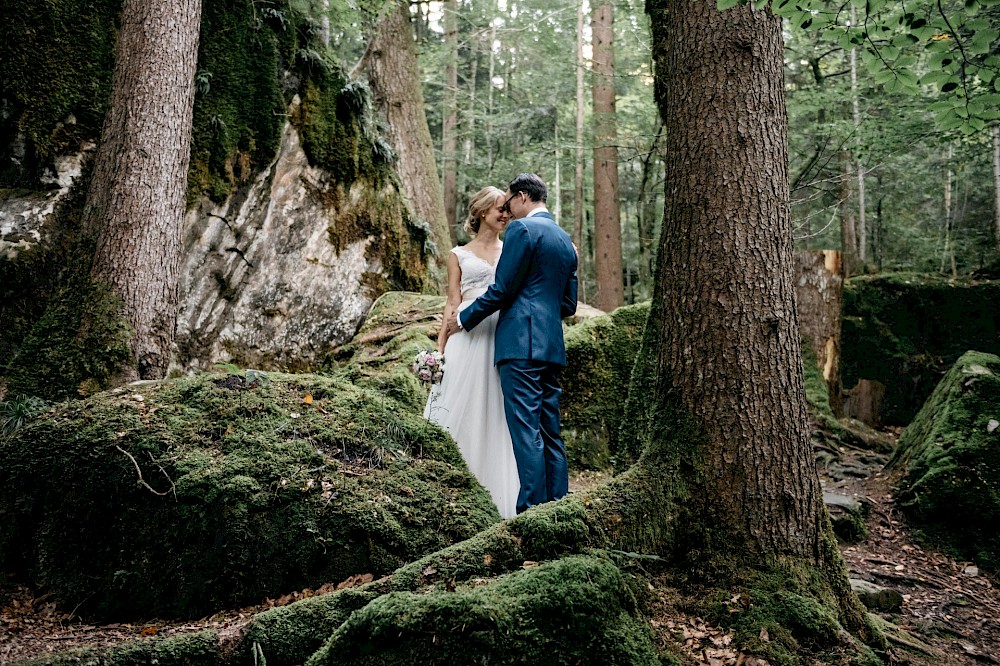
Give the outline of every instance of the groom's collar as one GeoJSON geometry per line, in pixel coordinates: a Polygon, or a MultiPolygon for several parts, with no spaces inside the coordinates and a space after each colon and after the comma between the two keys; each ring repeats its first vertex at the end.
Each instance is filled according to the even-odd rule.
{"type": "Polygon", "coordinates": [[[543,216],[554,220],[554,218],[544,205],[540,205],[528,213],[525,218],[530,217],[543,216]]]}

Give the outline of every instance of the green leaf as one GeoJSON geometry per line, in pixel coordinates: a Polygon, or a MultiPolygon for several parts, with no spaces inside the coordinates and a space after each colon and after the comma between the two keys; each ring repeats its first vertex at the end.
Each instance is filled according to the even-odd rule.
{"type": "Polygon", "coordinates": [[[724,11],[728,9],[732,8],[739,4],[740,4],[740,0],[717,0],[717,7],[720,11],[724,11]]]}
{"type": "Polygon", "coordinates": [[[888,45],[881,48],[880,52],[882,56],[885,60],[894,60],[899,57],[900,53],[900,49],[892,45],[888,45]]]}

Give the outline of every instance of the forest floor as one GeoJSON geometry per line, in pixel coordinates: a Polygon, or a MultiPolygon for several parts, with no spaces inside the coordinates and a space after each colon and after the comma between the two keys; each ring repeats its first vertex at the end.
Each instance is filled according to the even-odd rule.
{"type": "MultiPolygon", "coordinates": [[[[878,471],[866,478],[850,478],[837,481],[824,477],[824,490],[853,497],[867,507],[869,536],[859,543],[841,547],[852,578],[862,578],[903,594],[902,612],[880,616],[900,631],[890,632],[894,664],[918,666],[945,664],[965,665],[1000,664],[1000,585],[969,562],[957,561],[917,543],[906,522],[893,505],[890,478],[878,471]]],[[[255,613],[309,596],[371,581],[371,575],[359,575],[337,584],[328,584],[316,590],[305,590],[247,607],[188,622],[150,621],[97,625],[57,607],[50,596],[0,579],[0,664],[7,664],[76,648],[106,646],[145,637],[166,636],[239,624],[255,613]]],[[[678,614],[675,591],[658,587],[650,606],[650,622],[661,642],[681,645],[688,663],[715,666],[763,666],[768,662],[738,653],[732,646],[732,634],[699,618],[678,614]]],[[[609,476],[598,473],[583,473],[573,477],[570,488],[579,492],[602,482],[609,476]]],[[[846,451],[843,455],[849,459],[855,452],[846,451]]]]}

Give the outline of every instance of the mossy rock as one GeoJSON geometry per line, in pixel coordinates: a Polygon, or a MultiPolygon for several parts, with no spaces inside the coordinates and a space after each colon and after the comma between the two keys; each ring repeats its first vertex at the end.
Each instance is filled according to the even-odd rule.
{"type": "Polygon", "coordinates": [[[373,303],[363,324],[351,342],[338,348],[331,357],[328,366],[335,374],[361,386],[384,392],[415,413],[422,414],[427,398],[427,391],[410,371],[412,361],[418,350],[434,350],[445,304],[445,297],[400,291],[385,292],[373,303]]]}
{"type": "Polygon", "coordinates": [[[1000,302],[1000,281],[951,280],[939,276],[903,273],[880,276],[861,276],[846,281],[844,286],[840,368],[843,386],[848,389],[856,385],[859,379],[875,380],[885,386],[885,392],[879,415],[881,422],[888,425],[907,425],[921,408],[947,370],[969,349],[1000,355],[1000,325],[995,304],[1000,302]]]}
{"type": "Polygon", "coordinates": [[[617,308],[609,314],[591,318],[567,329],[565,335],[567,358],[567,367],[560,377],[563,388],[562,409],[562,432],[572,468],[607,470],[617,462],[622,463],[618,442],[618,432],[624,414],[625,396],[649,311],[649,302],[617,308]]]}
{"type": "Polygon", "coordinates": [[[1000,534],[996,528],[1000,523],[1000,356],[971,351],[961,356],[940,382],[927,402],[901,436],[896,454],[889,465],[905,471],[896,488],[896,499],[931,541],[959,557],[972,559],[985,569],[1000,571],[1000,534]]]}
{"type": "Polygon", "coordinates": [[[311,666],[359,664],[452,664],[475,663],[506,664],[575,664],[586,663],[635,666],[659,664],[648,626],[637,618],[637,605],[628,580],[612,562],[594,557],[571,556],[487,581],[472,581],[453,590],[440,589],[425,593],[398,592],[382,596],[351,616],[307,663],[311,666]]]}
{"type": "Polygon", "coordinates": [[[62,606],[101,618],[194,617],[361,573],[384,574],[420,556],[469,537],[500,519],[487,493],[471,476],[449,435],[392,398],[339,379],[310,375],[274,375],[256,386],[239,375],[207,374],[173,381],[135,385],[61,405],[0,443],[0,566],[52,591],[62,606]]]}

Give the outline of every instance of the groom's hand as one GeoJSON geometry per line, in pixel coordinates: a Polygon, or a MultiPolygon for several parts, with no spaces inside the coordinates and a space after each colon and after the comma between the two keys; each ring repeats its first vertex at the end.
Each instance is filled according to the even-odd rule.
{"type": "Polygon", "coordinates": [[[447,323],[447,333],[449,336],[453,334],[464,330],[461,327],[458,322],[458,314],[456,313],[447,323]]]}

